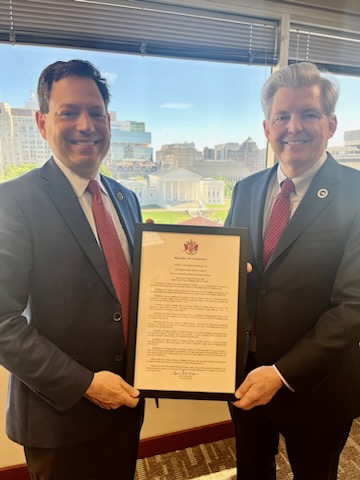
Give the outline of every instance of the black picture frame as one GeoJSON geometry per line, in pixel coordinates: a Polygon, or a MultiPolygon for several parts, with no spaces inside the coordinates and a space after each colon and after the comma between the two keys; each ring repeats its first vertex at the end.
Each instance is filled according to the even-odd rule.
{"type": "MultiPolygon", "coordinates": [[[[139,224],[135,225],[134,253],[129,323],[127,373],[126,378],[129,383],[139,389],[142,397],[235,401],[234,392],[244,378],[244,352],[246,325],[245,316],[248,232],[246,228],[213,227],[158,224],[139,224]],[[230,353],[230,357],[235,359],[236,365],[230,367],[234,372],[234,377],[231,376],[231,389],[216,388],[216,384],[208,388],[196,388],[194,379],[194,388],[183,388],[184,378],[196,375],[194,368],[188,369],[180,366],[170,372],[172,376],[179,377],[179,380],[172,378],[168,389],[162,385],[159,389],[157,384],[147,383],[152,374],[146,373],[143,362],[151,364],[151,356],[148,357],[148,345],[155,341],[144,332],[154,333],[148,326],[154,321],[147,318],[148,312],[139,316],[139,309],[145,297],[142,293],[144,289],[149,302],[157,293],[149,294],[149,280],[151,286],[153,272],[144,270],[149,267],[144,266],[145,250],[149,245],[149,239],[161,253],[161,262],[186,262],[184,268],[173,267],[181,272],[194,269],[187,267],[186,263],[192,264],[185,251],[198,245],[201,253],[201,245],[215,245],[219,247],[203,259],[199,257],[191,257],[191,260],[204,260],[205,266],[209,263],[214,265],[219,269],[225,257],[231,272],[226,272],[226,277],[238,279],[236,292],[231,291],[231,297],[236,296],[236,318],[228,318],[232,330],[237,335],[232,347],[221,352],[221,354],[230,353]],[[171,248],[168,253],[164,246],[169,242],[183,244],[184,250],[177,261],[170,258],[175,252],[171,248]],[[137,343],[140,335],[147,348],[141,350],[137,343]],[[145,381],[136,382],[138,377],[145,378],[146,388],[141,388],[145,381]],[[187,245],[184,239],[188,239],[187,245]],[[160,247],[155,243],[161,243],[160,247]]],[[[168,302],[173,300],[171,289],[166,292],[163,308],[166,310],[168,302]]],[[[162,369],[160,356],[156,364],[156,369],[162,369]]],[[[201,293],[205,292],[208,285],[202,285],[200,277],[201,293]]],[[[169,370],[168,366],[161,377],[165,378],[169,370]]],[[[181,366],[181,355],[175,359],[181,366]]],[[[156,305],[152,316],[156,318],[156,305]]],[[[155,342],[163,339],[161,335],[155,342]]],[[[184,366],[188,359],[184,358],[184,366]]],[[[147,252],[147,258],[152,258],[147,252]]],[[[207,373],[212,379],[212,373],[207,373]]],[[[230,284],[228,288],[234,290],[230,284]]],[[[186,354],[190,351],[186,347],[186,354]]],[[[193,280],[199,280],[195,276],[193,280]]],[[[190,308],[194,308],[193,302],[190,308]]],[[[165,310],[165,316],[169,314],[165,310]]],[[[156,350],[162,352],[161,348],[156,350]]]]}

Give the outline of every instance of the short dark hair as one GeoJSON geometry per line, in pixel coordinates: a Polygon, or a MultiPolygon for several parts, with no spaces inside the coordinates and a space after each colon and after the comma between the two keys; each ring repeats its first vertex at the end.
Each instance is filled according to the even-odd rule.
{"type": "Polygon", "coordinates": [[[58,61],[46,67],[42,72],[39,78],[37,91],[39,107],[41,113],[48,113],[49,109],[49,99],[53,83],[69,76],[75,76],[93,79],[100,92],[107,110],[110,99],[110,93],[107,81],[93,65],[89,62],[84,60],[75,59],[66,62],[62,61],[58,61]]]}

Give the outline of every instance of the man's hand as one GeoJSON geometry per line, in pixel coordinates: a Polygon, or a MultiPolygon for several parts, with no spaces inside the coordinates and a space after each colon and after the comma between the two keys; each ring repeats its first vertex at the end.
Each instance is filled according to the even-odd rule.
{"type": "Polygon", "coordinates": [[[140,392],[123,380],[120,376],[108,371],[100,371],[95,373],[93,379],[84,396],[90,401],[100,407],[107,410],[116,409],[121,406],[127,406],[133,408],[138,404],[140,392]]]}
{"type": "Polygon", "coordinates": [[[233,405],[244,410],[249,410],[256,406],[265,405],[270,402],[270,401],[276,393],[283,385],[281,379],[272,366],[261,366],[251,371],[237,390],[236,389],[235,396],[240,400],[233,402],[233,405]]]}

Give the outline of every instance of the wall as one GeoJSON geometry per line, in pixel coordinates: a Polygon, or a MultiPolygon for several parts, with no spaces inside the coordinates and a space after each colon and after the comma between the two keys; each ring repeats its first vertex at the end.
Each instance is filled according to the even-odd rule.
{"type": "MultiPolygon", "coordinates": [[[[169,433],[176,432],[201,426],[226,421],[230,419],[226,403],[224,402],[185,400],[176,400],[160,399],[160,409],[156,408],[154,399],[147,399],[145,419],[141,435],[142,439],[149,438],[169,433]]],[[[22,447],[9,440],[6,436],[5,431],[5,413],[6,397],[8,374],[4,368],[0,367],[0,468],[26,463],[25,460],[22,447]]]]}
{"type": "Polygon", "coordinates": [[[6,437],[5,430],[5,417],[6,395],[7,388],[8,374],[4,368],[0,366],[0,468],[11,465],[21,464],[25,462],[23,452],[21,447],[12,442],[6,437]]]}

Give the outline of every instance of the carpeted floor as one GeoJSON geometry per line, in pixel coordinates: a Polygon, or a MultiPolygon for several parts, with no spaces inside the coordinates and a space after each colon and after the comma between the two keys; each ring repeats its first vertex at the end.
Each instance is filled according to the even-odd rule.
{"type": "MultiPolygon", "coordinates": [[[[205,480],[236,480],[235,457],[235,440],[231,438],[215,442],[196,446],[174,452],[138,460],[135,480],[184,480],[188,479],[205,480]]],[[[338,480],[359,480],[360,476],[360,424],[358,418],[353,424],[350,436],[342,453],[340,460],[338,480]]],[[[292,477],[283,441],[281,439],[277,461],[277,480],[288,480],[292,477]]]]}

